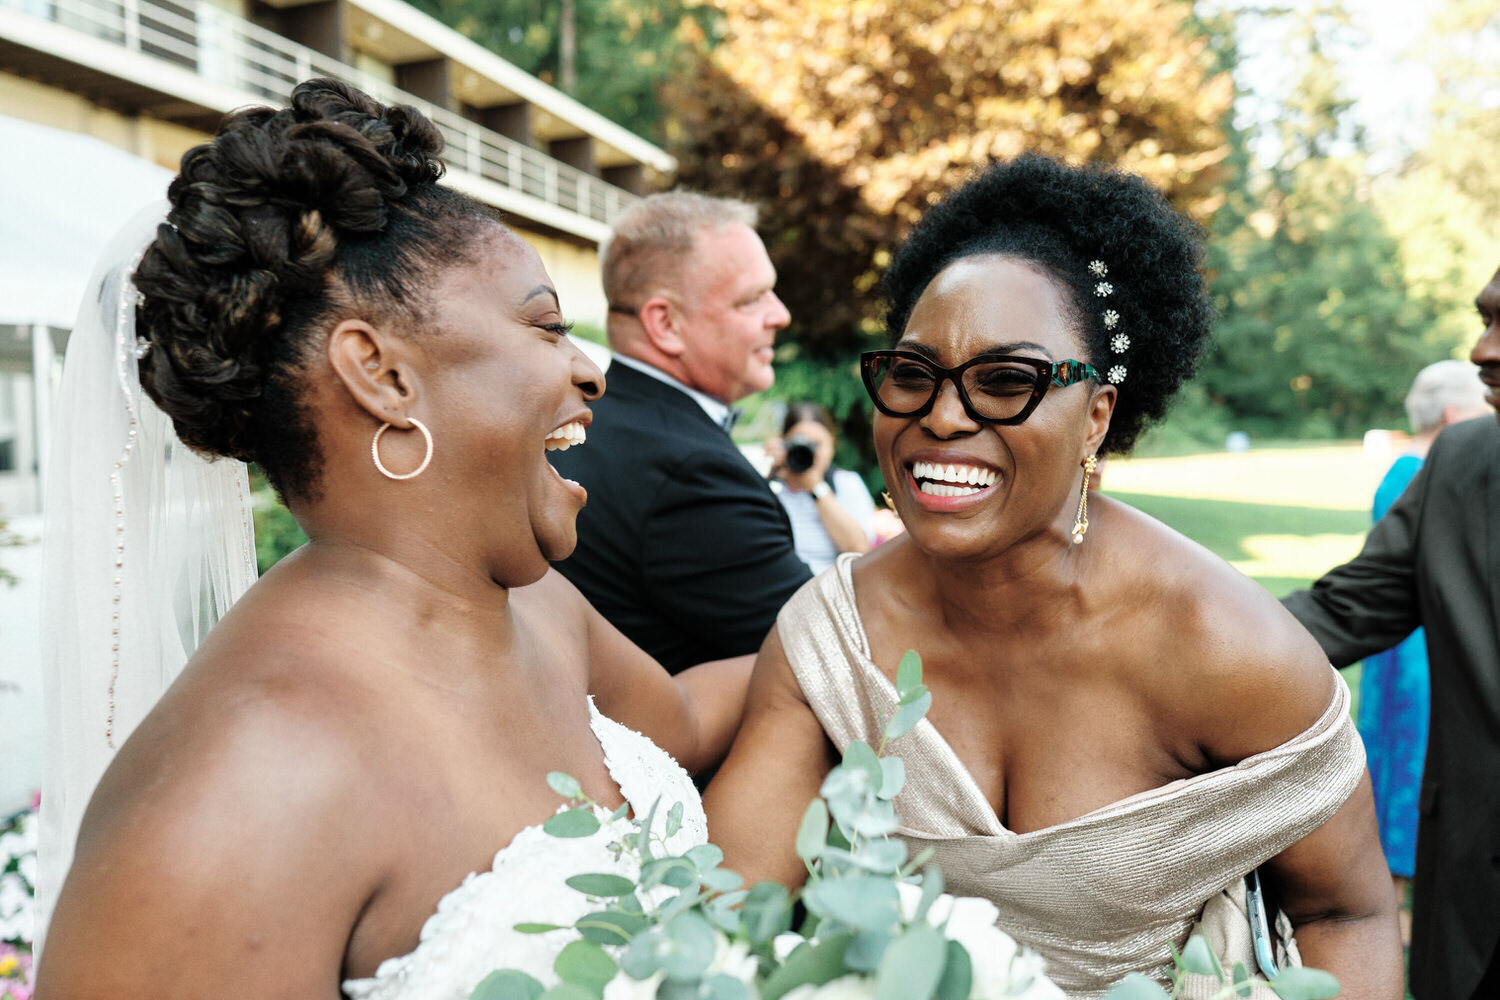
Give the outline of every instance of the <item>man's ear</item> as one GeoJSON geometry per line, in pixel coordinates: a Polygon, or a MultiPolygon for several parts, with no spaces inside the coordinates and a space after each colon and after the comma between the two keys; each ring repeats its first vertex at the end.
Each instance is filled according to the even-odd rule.
{"type": "Polygon", "coordinates": [[[336,376],[354,401],[377,421],[403,427],[415,400],[416,379],[403,344],[395,337],[362,320],[348,319],[339,323],[330,334],[327,347],[328,358],[336,376]]]}
{"type": "Polygon", "coordinates": [[[678,314],[674,305],[664,296],[655,296],[644,302],[638,313],[638,318],[649,341],[659,352],[670,357],[678,357],[684,353],[685,347],[678,325],[678,314]]]}
{"type": "Polygon", "coordinates": [[[1112,415],[1118,396],[1116,387],[1112,385],[1105,385],[1093,393],[1090,399],[1088,414],[1090,428],[1086,443],[1086,455],[1097,455],[1107,434],[1110,424],[1112,415]]]}

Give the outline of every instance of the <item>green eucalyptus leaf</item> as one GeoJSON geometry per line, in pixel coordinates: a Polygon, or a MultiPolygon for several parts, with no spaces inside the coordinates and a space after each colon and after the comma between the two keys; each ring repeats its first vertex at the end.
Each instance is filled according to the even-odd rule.
{"type": "Polygon", "coordinates": [[[1222,983],[1224,979],[1223,970],[1205,938],[1198,934],[1194,934],[1189,938],[1182,952],[1182,968],[1188,972],[1210,976],[1222,983]]]}
{"type": "Polygon", "coordinates": [[[785,887],[775,882],[762,882],[750,889],[745,897],[741,911],[743,931],[752,944],[760,944],[771,940],[791,927],[792,917],[792,905],[790,895],[785,887]]]}
{"type": "Polygon", "coordinates": [[[611,813],[609,819],[611,823],[619,820],[626,816],[630,809],[630,803],[627,801],[622,803],[611,813]]]}
{"type": "Polygon", "coordinates": [[[644,915],[608,910],[591,913],[579,919],[574,926],[585,940],[604,945],[625,945],[638,933],[649,925],[649,921],[644,915]]]}
{"type": "Polygon", "coordinates": [[[657,858],[643,865],[641,872],[641,889],[649,889],[664,884],[677,888],[684,888],[693,884],[698,876],[698,870],[692,862],[684,858],[677,857],[657,858]]]}
{"type": "Polygon", "coordinates": [[[889,878],[861,875],[814,882],[804,891],[803,900],[810,911],[825,919],[832,920],[856,930],[887,930],[899,921],[899,895],[895,885],[889,878]]]}
{"type": "Polygon", "coordinates": [[[565,925],[558,925],[547,923],[528,922],[516,924],[513,929],[518,933],[529,934],[538,934],[545,933],[557,930],[567,929],[565,925]]]}
{"type": "Polygon", "coordinates": [[[665,837],[671,837],[677,834],[681,829],[684,807],[682,801],[677,801],[670,807],[667,818],[665,832],[665,837]]]}
{"type": "Polygon", "coordinates": [[[822,798],[814,798],[809,804],[800,823],[795,842],[795,849],[798,856],[806,862],[811,863],[821,855],[826,845],[829,826],[829,816],[827,804],[822,798]]]}
{"type": "Polygon", "coordinates": [[[841,765],[863,772],[868,777],[869,787],[879,789],[882,779],[880,760],[873,749],[862,740],[853,740],[845,747],[841,765]]]}
{"type": "Polygon", "coordinates": [[[575,984],[562,982],[551,987],[541,994],[538,1000],[599,1000],[599,995],[575,984]]]}
{"type": "Polygon", "coordinates": [[[479,983],[470,994],[470,1000],[537,1000],[542,994],[545,988],[538,980],[519,970],[505,969],[492,972],[479,983]]]}
{"type": "Polygon", "coordinates": [[[752,996],[747,986],[736,978],[722,973],[705,979],[701,985],[698,996],[703,1000],[752,1000],[752,996]]]}
{"type": "Polygon", "coordinates": [[[884,757],[879,760],[882,776],[879,788],[879,798],[886,800],[892,800],[900,793],[904,786],[906,778],[906,771],[904,763],[900,757],[884,757]]]}
{"type": "Polygon", "coordinates": [[[921,883],[921,894],[915,914],[915,921],[924,921],[931,907],[941,895],[945,887],[945,881],[940,869],[935,865],[930,865],[923,871],[921,883]]]}
{"type": "Polygon", "coordinates": [[[903,692],[897,704],[904,706],[915,703],[919,699],[928,694],[928,689],[925,685],[919,684],[903,692]]]}
{"type": "Polygon", "coordinates": [[[622,912],[633,914],[644,914],[644,908],[637,896],[633,895],[618,898],[614,904],[622,912]]]}
{"type": "Polygon", "coordinates": [[[617,964],[603,949],[599,944],[585,940],[569,942],[560,952],[554,963],[554,970],[563,982],[581,987],[594,996],[601,994],[604,987],[615,975],[618,970],[617,964]]]}
{"type": "Polygon", "coordinates": [[[1248,997],[1252,992],[1249,973],[1243,962],[1236,962],[1233,967],[1231,977],[1237,996],[1248,997]]]}
{"type": "Polygon", "coordinates": [[[862,842],[852,856],[854,863],[863,869],[884,874],[897,874],[907,859],[907,848],[903,842],[893,839],[874,839],[862,842]]]}
{"type": "Polygon", "coordinates": [[[550,788],[559,795],[568,799],[583,799],[584,795],[578,780],[565,772],[553,771],[547,774],[546,780],[550,788]]]}
{"type": "Polygon", "coordinates": [[[888,740],[895,740],[910,730],[924,717],[931,705],[931,695],[923,688],[919,696],[909,703],[903,704],[886,724],[883,731],[884,737],[888,740]]]}
{"type": "Polygon", "coordinates": [[[636,839],[636,847],[643,863],[653,860],[654,856],[650,842],[655,816],[660,804],[660,797],[658,797],[649,809],[644,822],[640,824],[640,832],[636,839]]]}
{"type": "Polygon", "coordinates": [[[579,874],[566,879],[565,884],[572,888],[589,896],[602,897],[614,897],[627,895],[635,891],[636,885],[632,880],[613,874],[579,874]]]}
{"type": "Polygon", "coordinates": [[[874,973],[879,968],[881,960],[894,937],[891,931],[860,931],[855,934],[844,956],[845,964],[853,971],[864,973],[874,973]]]}
{"type": "Polygon", "coordinates": [[[1293,966],[1282,969],[1270,983],[1270,988],[1283,1000],[1323,1000],[1339,996],[1340,984],[1334,976],[1323,970],[1293,966]]]}
{"type": "Polygon", "coordinates": [[[683,855],[701,872],[706,872],[718,866],[723,860],[723,851],[715,845],[708,843],[704,843],[691,848],[683,855]]]}
{"type": "Polygon", "coordinates": [[[594,835],[600,828],[600,823],[591,808],[581,807],[560,812],[549,818],[543,825],[544,832],[557,838],[579,838],[594,835]]]}
{"type": "Polygon", "coordinates": [[[707,894],[699,891],[696,886],[684,891],[674,897],[658,910],[657,919],[664,924],[669,922],[679,915],[691,910],[705,899],[707,894]]]}
{"type": "Polygon", "coordinates": [[[806,985],[820,986],[844,974],[846,970],[844,957],[852,939],[849,934],[837,934],[798,947],[783,964],[772,972],[760,990],[761,1000],[779,1000],[783,995],[799,986],[806,985]]]}
{"type": "Polygon", "coordinates": [[[1130,973],[1106,992],[1103,1000],[1168,1000],[1168,993],[1154,981],[1139,973],[1130,973]]]}
{"type": "Polygon", "coordinates": [[[661,969],[664,955],[668,945],[664,928],[657,926],[651,926],[634,936],[629,945],[619,954],[619,964],[626,974],[635,979],[642,980],[648,979],[661,969]]]}
{"type": "Polygon", "coordinates": [[[900,826],[891,802],[877,800],[868,802],[850,817],[847,825],[856,833],[863,837],[883,837],[895,832],[900,826]]]}
{"type": "Polygon", "coordinates": [[[704,911],[709,920],[716,927],[732,937],[738,936],[742,928],[743,918],[740,907],[749,893],[745,889],[727,892],[710,900],[705,904],[704,911]]]}
{"type": "Polygon", "coordinates": [[[738,873],[725,869],[714,868],[700,873],[699,878],[705,887],[716,892],[728,892],[740,888],[743,884],[743,878],[738,873]]]}
{"type": "Polygon", "coordinates": [[[947,957],[947,942],[937,929],[925,923],[918,923],[894,940],[886,950],[879,967],[876,979],[875,1000],[930,1000],[940,980],[947,957]]]}
{"type": "Polygon", "coordinates": [[[922,662],[920,656],[913,650],[908,650],[902,655],[897,668],[895,685],[898,696],[904,695],[908,691],[922,683],[922,662]]]}
{"type": "Polygon", "coordinates": [[[702,977],[712,962],[716,951],[716,940],[712,926],[702,916],[692,912],[684,912],[674,918],[663,927],[671,947],[663,954],[662,967],[667,979],[679,982],[696,980],[702,977]]]}
{"type": "Polygon", "coordinates": [[[956,941],[948,940],[946,944],[946,959],[941,977],[934,994],[935,1000],[968,1000],[973,984],[973,971],[972,960],[966,949],[956,941]]]}

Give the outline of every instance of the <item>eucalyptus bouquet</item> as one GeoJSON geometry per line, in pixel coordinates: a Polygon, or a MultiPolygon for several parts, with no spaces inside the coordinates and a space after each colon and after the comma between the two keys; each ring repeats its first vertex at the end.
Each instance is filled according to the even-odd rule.
{"type": "MultiPolygon", "coordinates": [[[[470,1000],[972,1000],[1062,1000],[1063,993],[1044,975],[1041,959],[994,926],[998,910],[985,900],[949,896],[928,852],[911,859],[904,844],[890,837],[898,825],[892,801],[905,784],[902,760],[883,754],[887,745],[917,725],[932,703],[917,654],[906,652],[895,678],[900,706],[884,726],[880,747],[853,741],[804,814],[796,839],[796,851],[808,867],[809,879],[800,891],[767,881],[746,889],[740,876],[721,867],[722,851],[708,843],[671,855],[652,831],[661,801],[640,821],[622,823],[623,833],[610,849],[639,861],[639,879],[612,873],[574,875],[566,885],[588,897],[594,909],[570,926],[518,924],[519,932],[570,935],[552,966],[560,982],[548,988],[520,969],[497,969],[476,986],[470,1000]],[[798,924],[798,902],[806,913],[798,924]]],[[[574,778],[554,771],[547,780],[572,806],[549,819],[543,831],[558,837],[592,837],[601,827],[598,812],[574,778]]],[[[664,836],[672,837],[681,825],[682,803],[668,807],[664,836]]],[[[624,806],[605,822],[624,820],[624,806]]]]}

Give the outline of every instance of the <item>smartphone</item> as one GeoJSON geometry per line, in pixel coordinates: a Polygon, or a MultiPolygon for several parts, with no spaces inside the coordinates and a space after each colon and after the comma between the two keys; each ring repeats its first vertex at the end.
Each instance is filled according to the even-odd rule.
{"type": "Polygon", "coordinates": [[[1254,954],[1260,972],[1269,980],[1274,980],[1280,971],[1275,957],[1274,942],[1270,927],[1266,899],[1257,868],[1245,876],[1247,908],[1254,954]]]}

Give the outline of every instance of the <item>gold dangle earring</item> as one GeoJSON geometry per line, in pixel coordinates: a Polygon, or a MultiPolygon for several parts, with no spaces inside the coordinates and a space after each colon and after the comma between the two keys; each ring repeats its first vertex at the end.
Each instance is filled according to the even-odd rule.
{"type": "Polygon", "coordinates": [[[888,491],[883,491],[881,497],[885,507],[894,514],[896,511],[896,507],[892,497],[891,496],[888,491]]]}
{"type": "Polygon", "coordinates": [[[1082,463],[1083,471],[1080,500],[1076,518],[1072,531],[1071,538],[1074,545],[1079,544],[1083,541],[1089,526],[1087,511],[1087,503],[1090,480],[1097,468],[1098,463],[1095,456],[1090,455],[1082,463]]]}

